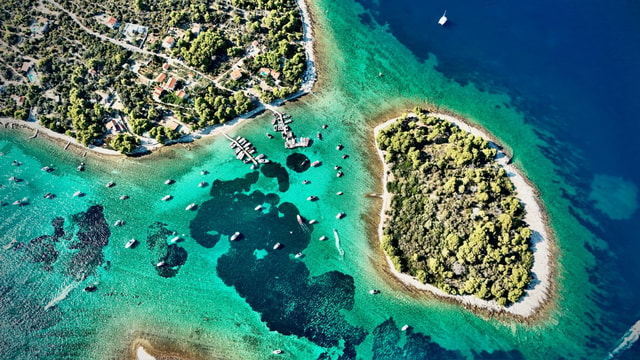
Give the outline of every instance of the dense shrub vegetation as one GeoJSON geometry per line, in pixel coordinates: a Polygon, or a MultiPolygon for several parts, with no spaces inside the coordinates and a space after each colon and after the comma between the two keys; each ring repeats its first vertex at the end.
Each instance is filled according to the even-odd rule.
{"type": "Polygon", "coordinates": [[[472,294],[484,300],[494,299],[502,306],[518,301],[531,281],[533,254],[530,248],[531,230],[523,220],[524,210],[504,169],[495,163],[496,150],[480,137],[467,133],[451,123],[417,110],[417,117],[403,117],[380,132],[377,139],[378,145],[385,153],[385,162],[390,165],[392,175],[387,185],[388,191],[393,194],[391,205],[383,231],[382,248],[391,259],[397,270],[412,275],[422,282],[432,284],[450,294],[472,294]]]}

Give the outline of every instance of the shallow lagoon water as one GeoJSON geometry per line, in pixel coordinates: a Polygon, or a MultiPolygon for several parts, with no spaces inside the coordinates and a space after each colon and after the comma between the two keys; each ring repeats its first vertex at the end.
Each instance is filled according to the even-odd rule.
{"type": "MultiPolygon", "coordinates": [[[[542,46],[535,54],[541,64],[519,73],[515,65],[502,75],[494,69],[517,60],[517,55],[490,53],[491,46],[478,42],[464,53],[456,52],[454,37],[472,31],[465,9],[448,9],[452,27],[421,25],[422,34],[409,43],[391,15],[417,3],[314,2],[323,57],[320,88],[283,108],[293,116],[295,133],[314,138],[312,147],[295,151],[284,150],[281,139],[267,139],[271,117],[267,115],[245,122],[228,133],[247,137],[277,165],[256,172],[235,159],[224,137],[162,150],[162,156],[97,163],[89,159],[84,174],[74,170],[81,159],[39,139],[30,140],[22,133],[0,130],[0,199],[7,202],[28,197],[29,206],[0,206],[0,245],[18,241],[11,249],[0,249],[1,355],[8,358],[122,358],[134,337],[197,358],[266,358],[278,347],[290,358],[417,358],[605,358],[640,316],[636,300],[639,280],[633,261],[638,249],[633,240],[640,221],[637,206],[638,172],[627,164],[638,157],[619,144],[633,143],[618,132],[595,138],[611,121],[601,117],[616,103],[618,128],[633,127],[633,105],[625,96],[637,94],[637,86],[624,81],[627,91],[607,99],[587,86],[567,91],[562,73],[545,70],[545,59],[555,56],[542,46]],[[538,187],[558,240],[557,298],[541,319],[533,324],[483,318],[468,310],[429,297],[404,294],[388,279],[372,234],[380,203],[363,195],[381,190],[371,136],[372,125],[426,100],[452,110],[489,129],[515,156],[514,160],[538,187]],[[77,255],[85,233],[104,234],[108,227],[108,243],[79,262],[77,255]],[[323,163],[300,173],[287,169],[287,157],[296,152],[323,163]],[[558,89],[551,100],[535,86],[524,86],[536,70],[547,89],[558,89]],[[588,117],[575,100],[561,94],[585,99],[595,115],[588,117]],[[52,221],[63,218],[64,236],[57,238],[52,221]],[[300,227],[296,214],[319,223],[300,227]],[[135,249],[123,248],[130,237],[141,241],[135,249]],[[343,257],[336,246],[332,229],[338,229],[343,257]],[[334,165],[342,165],[345,177],[336,178],[334,165]],[[239,230],[243,239],[230,243],[228,237],[239,230]],[[39,169],[50,163],[56,169],[49,174],[39,169]],[[98,287],[92,294],[81,290],[92,283],[98,287]],[[8,183],[9,176],[23,178],[23,183],[8,183]],[[71,196],[77,189],[87,193],[83,198],[71,196]],[[367,293],[372,287],[382,291],[377,297],[367,293]],[[45,192],[56,193],[56,199],[43,199],[45,192]],[[184,210],[189,203],[199,204],[195,211],[184,210]],[[339,221],[334,215],[343,210],[348,215],[339,221]],[[123,227],[112,226],[118,218],[126,221],[123,227]],[[169,202],[159,200],[168,193],[175,197],[169,202]],[[399,331],[405,323],[413,326],[409,332],[399,331]],[[155,266],[161,260],[168,263],[166,270],[155,266]],[[163,184],[168,177],[177,180],[172,186],[163,184]],[[305,199],[313,194],[320,198],[315,203],[305,199]],[[274,251],[273,243],[281,242],[285,247],[274,251]],[[23,163],[19,168],[10,164],[15,158],[23,163]],[[106,189],[107,181],[116,181],[116,187],[106,189]],[[168,244],[177,235],[185,241],[168,244]],[[324,140],[314,140],[320,130],[324,140]],[[262,202],[262,213],[253,209],[262,202]]],[[[610,5],[613,13],[634,13],[636,5],[620,2],[610,5]]],[[[419,9],[437,20],[442,6],[435,3],[419,9]]],[[[619,354],[619,358],[634,358],[639,352],[637,344],[619,354]]],[[[589,7],[575,19],[590,19],[589,7]]],[[[529,40],[537,34],[523,32],[520,36],[529,40]]]]}

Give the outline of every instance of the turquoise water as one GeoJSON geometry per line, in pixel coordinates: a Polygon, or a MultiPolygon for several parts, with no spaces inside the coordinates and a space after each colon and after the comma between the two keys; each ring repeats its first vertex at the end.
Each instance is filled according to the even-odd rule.
{"type": "MultiPolygon", "coordinates": [[[[605,358],[640,315],[636,301],[638,279],[631,260],[638,249],[629,244],[638,225],[636,176],[610,164],[596,165],[579,135],[566,134],[571,121],[551,123],[548,119],[553,110],[538,113],[512,83],[494,84],[478,65],[467,66],[478,75],[461,80],[461,70],[450,70],[440,33],[425,31],[421,39],[432,39],[432,57],[421,56],[386,16],[396,7],[375,3],[362,5],[354,2],[321,0],[314,4],[323,57],[320,86],[312,93],[284,107],[294,117],[293,130],[300,136],[324,135],[310,147],[296,151],[285,150],[280,139],[269,139],[271,116],[265,115],[239,125],[228,133],[248,138],[275,163],[256,171],[235,160],[225,138],[206,139],[192,146],[179,145],[148,158],[103,161],[81,158],[52,144],[7,130],[0,130],[0,200],[9,204],[0,207],[0,246],[16,242],[8,249],[0,248],[0,359],[122,358],[134,338],[142,338],[159,347],[205,358],[269,358],[273,349],[284,349],[283,358],[356,358],[368,359],[483,358],[507,359],[605,358]],[[558,267],[556,303],[541,320],[530,325],[513,320],[484,319],[459,306],[424,296],[406,295],[389,279],[373,235],[380,203],[363,195],[381,190],[377,160],[372,148],[372,125],[426,100],[457,112],[489,129],[515,156],[515,161],[539,188],[557,238],[558,267]],[[296,152],[323,164],[300,173],[287,168],[287,158],[296,152]],[[319,223],[300,227],[296,214],[319,223]],[[137,247],[125,250],[124,245],[131,237],[140,241],[137,247]],[[334,165],[341,165],[346,176],[337,179],[334,165]],[[333,236],[333,228],[339,232],[342,257],[333,236]],[[228,239],[237,230],[244,235],[237,243],[228,239]],[[74,169],[81,160],[87,163],[85,173],[74,169]],[[48,174],[40,169],[48,164],[56,169],[48,174]],[[199,204],[195,211],[184,210],[189,203],[199,204]],[[405,323],[413,326],[409,332],[399,331],[405,323]],[[175,197],[169,202],[160,201],[167,193],[175,197]],[[163,184],[168,177],[177,180],[172,186],[163,184]],[[42,198],[46,192],[57,194],[55,199],[42,198]],[[95,283],[95,293],[81,290],[95,283]],[[315,203],[305,199],[313,194],[320,198],[315,203]],[[382,290],[376,297],[369,294],[371,288],[382,290]],[[27,206],[10,205],[23,198],[27,206]],[[126,221],[122,227],[113,226],[118,219],[126,221]],[[337,212],[346,212],[346,218],[336,219],[337,212]],[[112,189],[104,186],[110,180],[117,184],[112,189]],[[75,191],[87,193],[82,197],[73,197],[75,191]],[[185,241],[169,243],[177,235],[185,241]],[[11,175],[24,181],[9,182],[11,175]],[[284,247],[274,250],[277,241],[284,247]]],[[[637,345],[619,356],[633,359],[637,345]]],[[[622,153],[614,148],[607,151],[614,159],[622,153]]],[[[445,30],[452,32],[465,28],[462,23],[445,30]]]]}

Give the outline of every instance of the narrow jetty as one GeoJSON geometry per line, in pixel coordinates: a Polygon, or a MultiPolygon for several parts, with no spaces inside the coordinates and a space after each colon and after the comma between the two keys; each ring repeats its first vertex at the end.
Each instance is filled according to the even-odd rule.
{"type": "Polygon", "coordinates": [[[225,133],[222,134],[231,142],[231,148],[234,149],[237,159],[244,161],[245,163],[252,162],[257,166],[260,162],[251,154],[255,153],[255,149],[249,141],[242,137],[238,137],[237,139],[233,139],[225,133]]]}
{"type": "Polygon", "coordinates": [[[34,134],[28,138],[32,139],[37,137],[39,132],[39,129],[36,129],[34,134]]]}
{"type": "Polygon", "coordinates": [[[308,147],[311,143],[310,138],[304,137],[297,138],[293,131],[289,125],[292,121],[291,116],[287,114],[279,112],[272,108],[268,107],[269,110],[273,112],[274,118],[272,121],[273,126],[273,130],[277,132],[281,132],[282,137],[285,141],[285,148],[291,149],[299,147],[308,147]]]}

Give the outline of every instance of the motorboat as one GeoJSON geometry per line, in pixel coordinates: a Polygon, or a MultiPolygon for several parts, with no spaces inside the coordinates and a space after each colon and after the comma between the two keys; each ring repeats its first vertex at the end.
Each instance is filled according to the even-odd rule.
{"type": "Polygon", "coordinates": [[[111,181],[109,182],[105,185],[107,188],[111,188],[111,187],[115,186],[115,182],[111,181]]]}
{"type": "Polygon", "coordinates": [[[231,241],[235,241],[239,239],[241,237],[241,233],[239,232],[235,232],[230,238],[231,241]]]}
{"type": "Polygon", "coordinates": [[[299,252],[295,254],[295,258],[300,258],[304,255],[300,252],[299,252]]]}
{"type": "Polygon", "coordinates": [[[119,219],[114,222],[114,226],[120,226],[124,225],[124,221],[119,219]]]}
{"type": "Polygon", "coordinates": [[[345,194],[341,191],[339,191],[335,194],[338,195],[340,195],[338,196],[345,194]]]}
{"type": "Polygon", "coordinates": [[[130,248],[136,244],[137,242],[138,241],[133,238],[131,239],[125,244],[125,248],[130,248]]]}
{"type": "Polygon", "coordinates": [[[207,186],[209,184],[205,181],[203,181],[199,183],[198,186],[199,187],[201,187],[202,188],[207,186]]]}
{"type": "Polygon", "coordinates": [[[89,285],[83,289],[83,291],[88,292],[93,292],[97,290],[97,289],[96,285],[92,284],[90,285],[89,285]]]}
{"type": "Polygon", "coordinates": [[[334,170],[340,170],[342,167],[338,165],[336,165],[335,167],[334,165],[334,170]]]}
{"type": "Polygon", "coordinates": [[[156,265],[156,267],[162,267],[166,265],[166,262],[164,261],[159,261],[156,265]]]}
{"type": "Polygon", "coordinates": [[[319,161],[315,161],[311,163],[310,166],[312,167],[316,167],[320,165],[322,163],[319,161]]]}
{"type": "Polygon", "coordinates": [[[336,175],[336,177],[340,177],[344,176],[344,173],[340,170],[339,170],[336,175]]]}
{"type": "Polygon", "coordinates": [[[76,191],[73,195],[73,197],[80,197],[84,196],[84,193],[80,191],[76,191]]]}
{"type": "Polygon", "coordinates": [[[174,244],[183,240],[180,236],[176,236],[172,238],[169,242],[172,244],[174,244]]]}
{"type": "Polygon", "coordinates": [[[445,25],[448,20],[448,18],[446,16],[446,9],[444,13],[438,21],[438,24],[442,26],[445,25]]]}
{"type": "Polygon", "coordinates": [[[401,329],[401,331],[407,331],[410,327],[410,326],[405,324],[401,329]]]}
{"type": "Polygon", "coordinates": [[[167,179],[164,183],[167,185],[171,185],[171,184],[175,183],[175,180],[171,179],[167,179]]]}
{"type": "Polygon", "coordinates": [[[337,214],[336,217],[337,219],[341,219],[345,217],[347,215],[343,212],[341,212],[337,214]]]}
{"type": "Polygon", "coordinates": [[[312,224],[316,224],[318,221],[314,219],[311,220],[307,223],[312,224]]]}
{"type": "Polygon", "coordinates": [[[187,205],[185,209],[188,210],[192,210],[196,208],[198,206],[194,203],[190,203],[192,204],[187,205]]]}
{"type": "Polygon", "coordinates": [[[336,147],[336,150],[341,150],[345,147],[341,144],[338,144],[336,147]]]}
{"type": "Polygon", "coordinates": [[[41,170],[47,172],[51,172],[55,170],[53,168],[48,166],[43,166],[45,167],[41,168],[41,170]]]}
{"type": "Polygon", "coordinates": [[[279,242],[277,242],[273,247],[274,250],[280,249],[283,245],[279,242]]]}
{"type": "Polygon", "coordinates": [[[328,240],[328,237],[323,235],[323,237],[322,235],[319,239],[320,241],[324,241],[328,240]]]}
{"type": "Polygon", "coordinates": [[[380,291],[376,289],[372,289],[368,292],[373,295],[381,293],[380,292],[380,291]]]}
{"type": "Polygon", "coordinates": [[[282,354],[283,352],[282,350],[278,349],[274,350],[271,352],[274,354],[282,354]]]}
{"type": "Polygon", "coordinates": [[[120,198],[122,200],[126,200],[130,198],[128,195],[124,194],[125,195],[121,195],[120,198]]]}
{"type": "Polygon", "coordinates": [[[342,154],[342,159],[346,159],[350,156],[348,154],[344,154],[343,156],[342,154]]]}
{"type": "Polygon", "coordinates": [[[174,197],[171,195],[165,195],[162,199],[162,201],[167,201],[172,199],[174,197]]]}
{"type": "Polygon", "coordinates": [[[264,208],[263,207],[262,205],[258,205],[253,209],[256,211],[260,211],[264,208]]]}
{"type": "Polygon", "coordinates": [[[205,175],[209,174],[209,171],[207,170],[201,170],[201,175],[205,175]]]}
{"type": "Polygon", "coordinates": [[[306,199],[309,201],[317,201],[318,199],[318,197],[314,195],[310,196],[306,199]]]}
{"type": "Polygon", "coordinates": [[[305,179],[305,180],[302,181],[302,184],[309,184],[310,182],[310,181],[305,179]]]}

